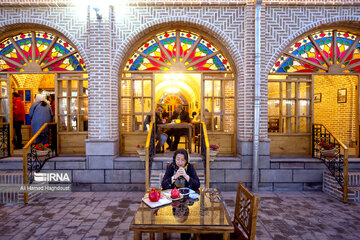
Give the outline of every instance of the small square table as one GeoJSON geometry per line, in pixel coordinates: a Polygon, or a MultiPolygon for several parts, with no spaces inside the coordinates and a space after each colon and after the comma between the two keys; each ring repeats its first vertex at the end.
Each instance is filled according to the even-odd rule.
{"type": "Polygon", "coordinates": [[[160,130],[163,129],[188,129],[188,147],[189,153],[191,153],[192,135],[192,124],[190,123],[169,123],[165,124],[159,124],[157,125],[160,130]]]}
{"type": "Polygon", "coordinates": [[[152,209],[143,202],[140,205],[130,225],[130,230],[134,232],[134,239],[138,240],[142,239],[142,232],[150,232],[150,239],[154,238],[154,233],[181,233],[204,234],[223,234],[223,239],[230,240],[230,233],[234,231],[234,229],[231,220],[222,200],[219,202],[212,202],[205,192],[206,189],[200,189],[199,198],[195,201],[189,198],[185,198],[181,200],[172,202],[172,204],[164,206],[158,209],[152,209]]]}

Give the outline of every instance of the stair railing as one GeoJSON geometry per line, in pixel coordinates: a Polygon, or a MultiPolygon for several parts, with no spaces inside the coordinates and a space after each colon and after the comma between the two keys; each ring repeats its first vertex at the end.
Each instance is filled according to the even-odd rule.
{"type": "Polygon", "coordinates": [[[1,143],[0,152],[0,159],[2,158],[9,157],[10,155],[10,124],[8,123],[0,123],[0,145],[1,143]]]}
{"type": "Polygon", "coordinates": [[[205,180],[206,188],[210,188],[210,161],[209,163],[210,155],[209,157],[210,150],[208,136],[206,126],[207,125],[203,122],[201,122],[200,127],[201,154],[201,157],[204,164],[205,174],[205,180]]]}
{"type": "Polygon", "coordinates": [[[312,156],[317,158],[321,160],[327,167],[331,173],[335,178],[343,190],[343,202],[346,203],[348,198],[348,147],[345,145],[337,138],[322,124],[313,124],[312,135],[312,156]],[[322,149],[319,144],[325,140],[328,144],[332,144],[336,150],[334,157],[327,157],[323,155],[321,151],[322,149]]]}
{"type": "Polygon", "coordinates": [[[149,190],[150,184],[151,169],[153,160],[155,155],[155,131],[154,122],[151,122],[149,127],[149,131],[147,137],[145,148],[145,191],[149,190]]]}
{"type": "MultiPolygon", "coordinates": [[[[34,180],[34,172],[40,172],[46,161],[58,155],[57,142],[57,127],[56,123],[52,122],[53,123],[45,123],[23,148],[23,183],[25,186],[30,183],[31,184],[34,180]],[[38,145],[35,140],[40,136],[43,138],[47,139],[47,143],[49,144],[48,151],[41,152],[41,151],[37,149],[38,145]],[[28,151],[30,148],[30,152],[28,151]]],[[[28,202],[28,193],[26,190],[24,193],[24,203],[27,204],[28,202]]]]}

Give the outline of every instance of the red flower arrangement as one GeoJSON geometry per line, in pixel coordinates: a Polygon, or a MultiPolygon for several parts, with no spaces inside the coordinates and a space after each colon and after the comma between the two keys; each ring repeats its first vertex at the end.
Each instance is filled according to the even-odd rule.
{"type": "Polygon", "coordinates": [[[50,148],[50,144],[46,144],[38,143],[40,144],[36,144],[35,147],[36,149],[41,151],[46,150],[52,150],[50,148]]]}
{"type": "Polygon", "coordinates": [[[209,149],[210,147],[210,150],[217,151],[219,148],[219,146],[215,144],[211,144],[213,145],[210,145],[209,149]]]}
{"type": "Polygon", "coordinates": [[[325,140],[323,140],[318,144],[322,149],[327,150],[329,150],[334,148],[334,144],[329,143],[325,140]]]}
{"type": "Polygon", "coordinates": [[[137,148],[140,150],[142,150],[146,147],[143,145],[137,145],[137,148]]]}

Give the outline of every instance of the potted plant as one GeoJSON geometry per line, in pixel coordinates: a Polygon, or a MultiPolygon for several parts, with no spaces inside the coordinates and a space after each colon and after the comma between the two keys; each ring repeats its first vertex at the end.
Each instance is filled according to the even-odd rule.
{"type": "Polygon", "coordinates": [[[137,145],[137,149],[138,155],[139,155],[141,160],[144,161],[145,161],[145,153],[146,155],[145,146],[143,145],[137,145]]]}
{"type": "Polygon", "coordinates": [[[321,148],[320,152],[322,156],[324,156],[326,159],[331,160],[337,155],[337,150],[334,146],[334,144],[328,143],[327,140],[324,139],[318,144],[321,148]]]}
{"type": "Polygon", "coordinates": [[[217,155],[219,151],[219,146],[215,144],[211,144],[213,145],[210,145],[209,149],[210,148],[209,156],[210,154],[210,161],[214,161],[216,156],[217,156],[217,155]]]}
{"type": "Polygon", "coordinates": [[[48,155],[48,154],[51,150],[50,145],[48,144],[39,143],[35,145],[36,153],[37,156],[44,156],[48,155]]]}

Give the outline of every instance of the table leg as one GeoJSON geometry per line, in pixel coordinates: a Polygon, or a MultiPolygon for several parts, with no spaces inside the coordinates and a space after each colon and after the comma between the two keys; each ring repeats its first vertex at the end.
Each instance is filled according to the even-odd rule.
{"type": "Polygon", "coordinates": [[[223,240],[230,240],[230,233],[228,232],[224,233],[223,234],[223,240]]]}
{"type": "Polygon", "coordinates": [[[191,153],[191,149],[192,139],[192,127],[189,127],[191,128],[187,128],[189,129],[189,134],[188,132],[189,136],[188,141],[189,139],[188,143],[189,153],[191,153]]]}
{"type": "Polygon", "coordinates": [[[142,232],[140,231],[134,231],[134,240],[141,240],[142,238],[142,232]]]}
{"type": "Polygon", "coordinates": [[[195,238],[195,240],[200,240],[201,239],[200,234],[196,234],[198,233],[194,234],[195,238]]]}
{"type": "Polygon", "coordinates": [[[154,232],[150,232],[149,234],[150,240],[154,240],[155,238],[155,233],[154,232]]]}

